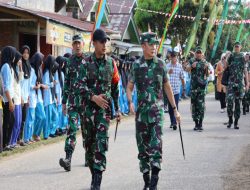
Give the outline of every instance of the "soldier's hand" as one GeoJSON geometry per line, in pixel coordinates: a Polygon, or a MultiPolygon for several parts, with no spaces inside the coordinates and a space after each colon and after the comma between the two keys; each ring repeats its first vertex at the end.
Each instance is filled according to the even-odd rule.
{"type": "Polygon", "coordinates": [[[109,106],[109,104],[107,100],[105,98],[107,97],[103,94],[99,94],[101,95],[94,95],[91,100],[91,101],[95,102],[98,106],[104,109],[107,109],[109,106]]]}
{"type": "Polygon", "coordinates": [[[134,115],[135,113],[134,105],[133,102],[130,102],[129,105],[130,113],[134,115]]]}
{"type": "Polygon", "coordinates": [[[180,114],[176,108],[174,111],[174,113],[177,123],[180,123],[181,118],[180,114]]]}
{"type": "Polygon", "coordinates": [[[62,110],[65,116],[66,114],[67,116],[67,111],[66,104],[62,104],[62,110]]]}
{"type": "Polygon", "coordinates": [[[195,62],[192,64],[192,68],[196,68],[197,62],[195,62]]]}
{"type": "Polygon", "coordinates": [[[116,113],[116,118],[117,122],[120,122],[121,120],[121,113],[122,112],[118,111],[116,113]]]}

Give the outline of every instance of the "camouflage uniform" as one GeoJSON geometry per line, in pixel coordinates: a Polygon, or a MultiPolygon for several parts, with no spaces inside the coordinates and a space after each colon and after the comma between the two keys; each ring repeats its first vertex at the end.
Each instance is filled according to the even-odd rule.
{"type": "Polygon", "coordinates": [[[74,55],[70,58],[68,63],[66,67],[65,80],[62,103],[65,104],[67,103],[68,114],[69,118],[69,128],[67,132],[67,137],[65,141],[65,152],[69,154],[72,154],[75,148],[76,142],[76,136],[78,125],[78,121],[80,118],[83,140],[84,138],[84,126],[82,121],[83,115],[83,103],[82,99],[80,95],[79,84],[78,84],[80,77],[79,79],[80,74],[79,72],[85,61],[84,60],[84,56],[83,53],[81,57],[74,55]]]}
{"type": "Polygon", "coordinates": [[[162,97],[163,95],[163,84],[168,81],[168,77],[166,69],[166,64],[161,60],[156,57],[151,60],[145,60],[143,56],[133,64],[129,79],[130,82],[136,85],[137,88],[138,106],[135,119],[136,123],[136,137],[139,154],[138,153],[138,158],[140,161],[140,170],[142,173],[146,173],[150,171],[152,167],[157,167],[160,171],[161,167],[162,157],[162,141],[163,113],[162,97]]]}
{"type": "Polygon", "coordinates": [[[244,95],[244,80],[243,82],[244,76],[244,71],[247,66],[245,62],[244,57],[242,53],[234,53],[229,57],[228,61],[229,73],[229,79],[227,89],[227,93],[226,97],[227,103],[227,112],[229,117],[233,117],[233,114],[236,121],[240,118],[240,112],[241,114],[240,107],[240,102],[242,99],[244,95]],[[233,107],[235,103],[235,110],[233,110],[233,107]]]}
{"type": "Polygon", "coordinates": [[[204,118],[205,108],[205,102],[206,88],[208,72],[207,73],[208,66],[206,70],[205,66],[208,65],[207,61],[205,60],[190,59],[189,66],[192,67],[193,62],[197,62],[196,68],[192,68],[191,73],[191,108],[193,121],[198,122],[202,122],[204,118]]]}
{"type": "MultiPolygon", "coordinates": [[[[242,100],[243,111],[243,114],[247,114],[245,113],[244,112],[249,111],[250,99],[250,90],[247,91],[249,92],[245,92],[245,94],[242,100]]],[[[247,64],[248,69],[248,73],[250,73],[250,61],[248,61],[247,64]]]]}
{"type": "Polygon", "coordinates": [[[84,124],[86,128],[87,133],[86,134],[85,145],[86,151],[85,158],[88,164],[91,171],[96,170],[103,172],[106,168],[106,152],[108,149],[108,131],[110,122],[111,114],[111,109],[110,107],[105,110],[101,108],[93,102],[91,100],[92,96],[95,95],[106,94],[106,99],[111,106],[111,98],[113,98],[115,107],[115,111],[118,111],[118,80],[116,85],[112,82],[114,75],[114,67],[115,65],[111,57],[106,56],[102,59],[97,59],[94,53],[87,58],[85,62],[81,71],[81,79],[79,88],[82,96],[85,100],[84,111],[84,124]]]}

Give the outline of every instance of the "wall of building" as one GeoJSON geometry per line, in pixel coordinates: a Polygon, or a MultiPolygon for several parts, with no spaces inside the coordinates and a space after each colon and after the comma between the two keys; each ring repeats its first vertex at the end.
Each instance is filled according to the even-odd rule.
{"type": "Polygon", "coordinates": [[[27,9],[33,9],[49,12],[54,12],[55,10],[55,0],[17,0],[17,6],[27,9]]]}
{"type": "Polygon", "coordinates": [[[9,45],[14,46],[16,47],[18,44],[16,34],[16,24],[12,22],[1,22],[1,27],[5,29],[4,30],[0,30],[0,49],[1,49],[5,46],[9,45]]]}

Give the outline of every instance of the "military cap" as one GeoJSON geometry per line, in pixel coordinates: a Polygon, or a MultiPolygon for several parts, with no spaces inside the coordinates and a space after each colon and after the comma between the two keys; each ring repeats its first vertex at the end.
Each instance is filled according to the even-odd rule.
{"type": "Polygon", "coordinates": [[[241,43],[238,41],[237,40],[234,44],[234,46],[241,46],[241,43]]]}
{"type": "Polygon", "coordinates": [[[75,42],[83,42],[83,39],[81,35],[79,34],[77,34],[73,36],[72,41],[75,42]]]}
{"type": "Polygon", "coordinates": [[[195,52],[199,52],[198,51],[202,52],[202,48],[199,46],[197,46],[195,50],[195,52]]]}
{"type": "Polygon", "coordinates": [[[100,41],[101,42],[102,41],[109,40],[111,39],[107,36],[106,32],[101,29],[96,29],[93,34],[93,41],[100,41]]]}
{"type": "Polygon", "coordinates": [[[159,42],[157,38],[157,35],[155,33],[151,32],[147,32],[142,34],[141,33],[140,40],[141,44],[145,42],[148,42],[150,44],[157,44],[158,46],[159,42]]]}

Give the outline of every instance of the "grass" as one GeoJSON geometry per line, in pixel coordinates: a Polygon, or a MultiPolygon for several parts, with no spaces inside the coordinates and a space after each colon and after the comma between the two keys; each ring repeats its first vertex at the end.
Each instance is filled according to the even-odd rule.
{"type": "MultiPolygon", "coordinates": [[[[0,160],[6,157],[25,152],[34,150],[38,148],[38,147],[45,146],[51,144],[52,144],[65,140],[66,136],[64,135],[62,136],[61,136],[54,138],[50,138],[47,140],[42,140],[29,145],[16,148],[11,151],[5,151],[0,154],[0,160]]],[[[79,134],[81,133],[79,132],[78,132],[79,134]]]]}
{"type": "MultiPolygon", "coordinates": [[[[63,141],[65,141],[66,137],[66,135],[65,135],[54,138],[50,138],[47,140],[42,140],[26,146],[16,148],[11,151],[5,151],[1,153],[0,154],[0,160],[1,160],[7,157],[23,153],[35,150],[43,146],[45,146],[56,143],[63,141]]],[[[117,122],[114,119],[110,122],[110,126],[117,122]]],[[[131,117],[122,117],[122,121],[123,120],[130,118],[131,117]]],[[[81,134],[81,131],[79,130],[78,129],[77,136],[81,134]]],[[[65,147],[62,147],[62,151],[63,149],[65,147]]]]}

